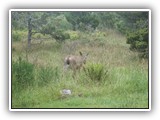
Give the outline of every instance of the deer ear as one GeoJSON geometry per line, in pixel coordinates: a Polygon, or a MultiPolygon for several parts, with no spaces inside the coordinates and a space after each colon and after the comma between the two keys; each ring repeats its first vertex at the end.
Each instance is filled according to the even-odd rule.
{"type": "Polygon", "coordinates": [[[82,57],[82,52],[80,50],[79,52],[82,57]]]}

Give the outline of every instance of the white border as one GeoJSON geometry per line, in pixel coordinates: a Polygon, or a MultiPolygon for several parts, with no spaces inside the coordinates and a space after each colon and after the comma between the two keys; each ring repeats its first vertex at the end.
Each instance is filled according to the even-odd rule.
{"type": "Polygon", "coordinates": [[[11,111],[11,61],[12,63],[11,59],[12,55],[11,54],[11,46],[12,48],[11,43],[11,9],[9,12],[9,108],[11,111]]]}
{"type": "Polygon", "coordinates": [[[152,11],[149,9],[11,9],[8,11],[152,11]]]}
{"type": "Polygon", "coordinates": [[[9,12],[9,110],[12,111],[150,111],[151,109],[151,10],[149,9],[10,9],[9,12]],[[119,108],[115,109],[99,109],[101,108],[97,109],[75,109],[73,108],[74,109],[69,108],[71,109],[47,109],[49,108],[43,109],[13,109],[11,107],[11,46],[12,48],[11,43],[11,12],[13,11],[148,11],[149,13],[149,109],[129,109],[125,108],[123,109],[119,108]]]}

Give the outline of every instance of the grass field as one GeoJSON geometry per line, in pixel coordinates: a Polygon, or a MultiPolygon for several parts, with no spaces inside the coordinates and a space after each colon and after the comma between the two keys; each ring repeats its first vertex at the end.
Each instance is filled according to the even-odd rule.
{"type": "Polygon", "coordinates": [[[148,60],[144,59],[139,59],[138,54],[129,50],[129,46],[126,42],[126,38],[120,34],[112,30],[108,30],[104,31],[96,31],[92,33],[84,33],[78,32],[79,38],[74,40],[67,40],[63,43],[58,43],[54,40],[50,39],[46,40],[33,40],[30,50],[26,50],[27,42],[25,38],[20,41],[12,41],[12,108],[148,108],[148,60]],[[77,74],[75,78],[72,77],[72,71],[70,70],[64,73],[63,68],[63,62],[66,55],[71,54],[78,55],[80,50],[84,53],[89,53],[87,60],[86,66],[91,63],[98,64],[102,65],[106,72],[107,70],[107,75],[103,76],[102,73],[102,80],[99,81],[95,79],[91,80],[89,76],[82,70],[77,74]],[[72,91],[72,95],[65,96],[61,95],[60,91],[64,89],[69,89],[72,91]]]}

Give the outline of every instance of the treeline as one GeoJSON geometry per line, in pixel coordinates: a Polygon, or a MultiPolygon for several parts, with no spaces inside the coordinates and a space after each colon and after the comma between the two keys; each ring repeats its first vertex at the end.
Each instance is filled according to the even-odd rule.
{"type": "Polygon", "coordinates": [[[141,53],[141,57],[148,57],[148,53],[149,23],[149,12],[141,11],[143,12],[137,11],[126,11],[108,12],[104,11],[90,12],[79,11],[61,12],[54,11],[36,12],[12,11],[11,15],[12,19],[11,21],[12,23],[12,30],[24,30],[28,31],[28,40],[30,44],[30,42],[33,34],[40,33],[44,35],[50,35],[53,39],[54,37],[56,41],[61,42],[69,38],[70,36],[64,31],[71,30],[76,31],[80,31],[84,32],[87,31],[91,32],[95,30],[115,29],[125,35],[127,39],[127,43],[130,44],[130,49],[133,50],[139,51],[141,53]]]}

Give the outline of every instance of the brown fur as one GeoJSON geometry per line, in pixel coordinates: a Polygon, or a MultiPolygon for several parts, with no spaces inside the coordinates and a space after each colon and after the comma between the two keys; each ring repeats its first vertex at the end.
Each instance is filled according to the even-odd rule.
{"type": "Polygon", "coordinates": [[[83,55],[80,51],[80,55],[78,56],[72,55],[68,55],[70,56],[65,57],[64,64],[64,68],[66,69],[71,68],[69,69],[73,70],[74,73],[73,74],[75,75],[77,70],[80,71],[80,70],[86,62],[86,60],[88,53],[87,55],[83,55]]]}

